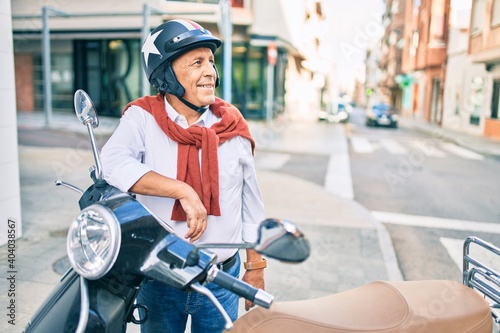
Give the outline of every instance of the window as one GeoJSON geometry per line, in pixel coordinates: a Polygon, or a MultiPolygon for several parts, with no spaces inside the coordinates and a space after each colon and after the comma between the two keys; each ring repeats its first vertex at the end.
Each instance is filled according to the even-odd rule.
{"type": "Polygon", "coordinates": [[[174,1],[185,2],[199,3],[212,4],[218,4],[219,2],[219,0],[176,0],[174,1]]]}
{"type": "Polygon", "coordinates": [[[439,99],[441,82],[440,78],[433,78],[432,80],[431,103],[431,119],[430,119],[433,123],[440,124],[441,122],[441,117],[440,108],[441,108],[439,99]]]}
{"type": "Polygon", "coordinates": [[[493,2],[492,15],[491,22],[491,26],[493,26],[500,25],[500,0],[494,0],[493,2]]]}
{"type": "Polygon", "coordinates": [[[481,77],[473,77],[471,84],[471,89],[469,99],[470,97],[469,104],[469,113],[470,111],[469,120],[470,125],[479,125],[480,123],[481,112],[483,108],[484,102],[484,95],[483,91],[484,87],[484,79],[481,77]]]}
{"type": "MultiPolygon", "coordinates": [[[[71,45],[65,41],[60,41],[56,43],[52,42],[51,63],[50,78],[52,93],[52,107],[54,111],[65,111],[73,109],[73,84],[74,80],[73,71],[72,53],[71,45]]],[[[44,102],[43,75],[42,55],[37,55],[34,59],[33,75],[34,81],[34,89],[35,93],[34,97],[35,109],[43,109],[44,102]]]]}
{"type": "Polygon", "coordinates": [[[237,8],[242,8],[246,7],[244,5],[244,0],[232,0],[231,3],[232,7],[237,8]]]}
{"type": "Polygon", "coordinates": [[[420,6],[421,0],[414,0],[413,5],[413,16],[417,16],[419,12],[419,8],[420,6]]]}
{"type": "Polygon", "coordinates": [[[412,35],[409,52],[411,56],[415,56],[416,55],[416,51],[418,47],[419,43],[419,34],[418,30],[414,30],[412,35]]]}
{"type": "Polygon", "coordinates": [[[495,79],[493,85],[493,89],[491,105],[491,118],[496,119],[498,119],[499,110],[500,104],[500,79],[495,79]]]}
{"type": "Polygon", "coordinates": [[[100,115],[117,117],[121,116],[122,109],[128,102],[140,96],[140,89],[139,82],[142,71],[141,70],[139,57],[140,53],[140,43],[139,39],[117,39],[109,40],[104,39],[100,40],[74,40],[75,87],[86,90],[92,98],[100,115]]]}
{"type": "Polygon", "coordinates": [[[482,32],[484,23],[485,9],[485,0],[474,0],[472,11],[473,9],[472,18],[471,29],[471,33],[474,34],[482,32]]]}
{"type": "Polygon", "coordinates": [[[393,14],[397,14],[399,11],[399,2],[398,0],[394,0],[391,7],[391,13],[393,14]]]}

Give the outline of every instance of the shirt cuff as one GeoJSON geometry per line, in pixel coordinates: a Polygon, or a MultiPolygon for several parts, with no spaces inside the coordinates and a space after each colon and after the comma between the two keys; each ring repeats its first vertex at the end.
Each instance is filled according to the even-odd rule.
{"type": "Polygon", "coordinates": [[[114,171],[109,177],[109,183],[118,188],[124,192],[128,192],[133,185],[142,177],[147,173],[153,169],[141,163],[133,163],[135,164],[125,165],[119,169],[114,171]]]}
{"type": "Polygon", "coordinates": [[[242,232],[243,241],[247,243],[253,243],[257,242],[259,224],[257,223],[243,223],[242,232]]]}

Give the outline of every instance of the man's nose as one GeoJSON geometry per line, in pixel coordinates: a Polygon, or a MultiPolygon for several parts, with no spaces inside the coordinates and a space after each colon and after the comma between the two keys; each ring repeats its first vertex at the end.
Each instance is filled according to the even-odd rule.
{"type": "Polygon", "coordinates": [[[204,71],[206,76],[210,76],[214,77],[216,76],[216,72],[215,67],[212,63],[208,63],[205,67],[204,71]]]}

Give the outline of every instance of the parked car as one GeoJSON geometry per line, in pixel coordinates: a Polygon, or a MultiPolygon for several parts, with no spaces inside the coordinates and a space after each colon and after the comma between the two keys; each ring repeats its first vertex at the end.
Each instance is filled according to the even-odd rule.
{"type": "Polygon", "coordinates": [[[392,108],[388,104],[382,103],[372,104],[372,107],[367,110],[366,115],[366,126],[386,126],[396,128],[398,127],[398,116],[394,112],[392,108]]]}
{"type": "Polygon", "coordinates": [[[334,107],[335,105],[332,103],[328,106],[328,110],[321,110],[318,117],[322,121],[327,121],[333,123],[347,123],[349,120],[350,113],[352,109],[351,105],[342,101],[338,101],[336,110],[334,107]]]}

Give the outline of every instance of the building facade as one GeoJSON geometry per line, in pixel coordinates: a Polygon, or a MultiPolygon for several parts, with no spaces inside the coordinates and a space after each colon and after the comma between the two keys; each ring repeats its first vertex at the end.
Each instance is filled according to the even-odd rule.
{"type": "Polygon", "coordinates": [[[446,53],[448,37],[448,16],[450,4],[450,0],[405,0],[400,4],[405,6],[404,44],[402,58],[402,70],[403,74],[400,81],[403,87],[404,115],[441,125],[443,114],[443,101],[444,81],[446,73],[446,53]]]}
{"type": "Polygon", "coordinates": [[[442,127],[477,135],[482,135],[484,128],[484,117],[482,116],[485,112],[485,81],[488,75],[484,65],[479,63],[473,63],[471,58],[468,53],[469,32],[472,2],[469,0],[451,0],[449,35],[447,54],[447,68],[445,82],[443,116],[442,127]]]}
{"type": "Polygon", "coordinates": [[[476,85],[476,89],[481,92],[481,99],[476,101],[475,109],[478,120],[482,129],[482,134],[487,137],[500,139],[500,121],[499,117],[500,97],[500,0],[472,0],[472,9],[469,33],[469,38],[468,53],[472,61],[483,66],[487,73],[477,79],[476,85]]]}
{"type": "Polygon", "coordinates": [[[402,111],[402,94],[401,79],[402,73],[401,69],[402,57],[402,51],[404,44],[403,34],[404,32],[405,15],[406,7],[404,1],[398,0],[385,0],[386,10],[382,19],[382,23],[385,28],[385,33],[381,40],[381,58],[379,64],[381,72],[381,78],[379,83],[379,87],[383,95],[387,96],[387,101],[395,110],[402,111]]]}
{"type": "MultiPolygon", "coordinates": [[[[38,6],[27,0],[11,1],[12,6],[17,95],[16,99],[18,111],[35,111],[44,109],[44,51],[42,47],[43,29],[50,29],[50,78],[52,94],[52,108],[56,111],[68,112],[72,110],[72,96],[76,89],[85,89],[93,99],[101,115],[118,116],[127,102],[143,95],[145,85],[139,58],[142,38],[145,32],[170,19],[185,18],[195,20],[224,41],[220,0],[183,1],[150,0],[143,2],[133,0],[115,1],[107,0],[79,2],[64,0],[57,1],[57,7],[42,6],[43,2],[38,2],[38,6]],[[42,19],[44,10],[48,11],[47,20],[42,19]]],[[[317,36],[305,36],[299,32],[305,29],[313,17],[322,16],[320,0],[293,0],[293,6],[288,1],[240,0],[231,2],[231,21],[232,25],[231,44],[231,102],[238,107],[246,118],[263,119],[268,111],[267,106],[271,100],[273,116],[284,112],[288,90],[295,88],[285,78],[294,75],[306,83],[315,74],[302,66],[305,55],[306,39],[314,40],[317,36]],[[267,51],[270,44],[277,45],[277,56],[275,64],[270,67],[267,51]],[[268,82],[268,71],[273,71],[273,82],[268,82]],[[271,91],[267,84],[273,85],[271,91]],[[267,96],[272,90],[272,97],[267,96]]],[[[216,62],[220,77],[224,78],[224,54],[221,47],[216,54],[216,62]]],[[[221,79],[221,85],[217,90],[217,94],[223,91],[225,82],[221,79]]]]}
{"type": "MultiPolygon", "coordinates": [[[[500,0],[387,0],[385,19],[386,32],[385,36],[387,48],[382,44],[383,53],[380,63],[381,70],[385,71],[379,85],[382,90],[391,86],[391,58],[396,63],[399,58],[390,56],[390,36],[399,31],[396,22],[400,22],[394,14],[394,8],[404,7],[403,34],[401,61],[401,73],[394,78],[401,88],[401,115],[466,133],[500,139],[500,120],[499,116],[500,98],[500,0]]],[[[386,89],[385,93],[393,105],[398,105],[393,91],[386,89]]]]}

